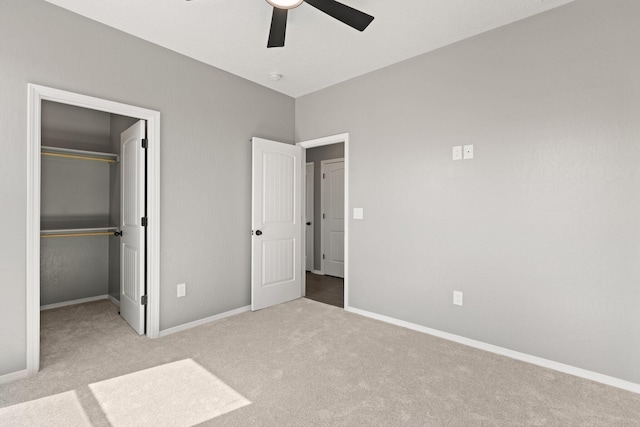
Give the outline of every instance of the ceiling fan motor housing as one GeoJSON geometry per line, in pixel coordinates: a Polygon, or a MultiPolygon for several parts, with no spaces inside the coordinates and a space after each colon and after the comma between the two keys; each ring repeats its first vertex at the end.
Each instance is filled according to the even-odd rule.
{"type": "MultiPolygon", "coordinates": [[[[334,0],[304,0],[308,4],[351,27],[359,31],[363,31],[373,21],[374,17],[351,7],[334,0]]],[[[303,0],[266,0],[269,4],[273,6],[273,12],[267,48],[283,47],[285,43],[285,39],[288,10],[299,6],[303,0]]]]}
{"type": "Polygon", "coordinates": [[[292,9],[297,7],[304,1],[302,0],[266,0],[268,3],[274,7],[281,9],[292,9]]]}

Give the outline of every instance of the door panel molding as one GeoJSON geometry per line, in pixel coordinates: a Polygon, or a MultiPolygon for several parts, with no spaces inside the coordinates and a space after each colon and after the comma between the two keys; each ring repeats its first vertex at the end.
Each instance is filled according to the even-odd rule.
{"type": "Polygon", "coordinates": [[[146,174],[145,169],[145,154],[142,142],[145,137],[145,126],[144,121],[139,121],[123,132],[120,137],[121,143],[121,214],[120,225],[122,234],[120,238],[121,256],[120,275],[121,279],[120,308],[121,315],[138,334],[143,335],[145,330],[144,307],[141,300],[145,294],[145,276],[144,261],[145,231],[142,219],[147,216],[144,207],[146,198],[145,189],[146,174]]]}
{"type": "Polygon", "coordinates": [[[304,223],[302,176],[302,149],[294,145],[253,137],[252,142],[252,195],[251,278],[251,309],[254,311],[302,297],[301,284],[304,268],[304,264],[302,260],[303,248],[302,244],[304,231],[302,227],[304,223]]]}

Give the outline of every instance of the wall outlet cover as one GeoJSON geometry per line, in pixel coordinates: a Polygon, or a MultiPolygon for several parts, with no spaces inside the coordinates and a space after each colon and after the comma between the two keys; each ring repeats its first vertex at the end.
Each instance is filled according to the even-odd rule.
{"type": "Polygon", "coordinates": [[[473,145],[465,145],[463,148],[463,153],[464,159],[473,159],[474,155],[474,152],[473,145]]]}
{"type": "Polygon", "coordinates": [[[182,283],[177,285],[177,297],[182,297],[186,296],[186,283],[182,283]]]}
{"type": "Polygon", "coordinates": [[[463,304],[463,292],[459,291],[453,291],[453,304],[456,305],[462,306],[463,304]]]}
{"type": "Polygon", "coordinates": [[[462,146],[454,146],[452,150],[452,158],[454,161],[457,160],[461,160],[463,157],[463,153],[462,146]]]}

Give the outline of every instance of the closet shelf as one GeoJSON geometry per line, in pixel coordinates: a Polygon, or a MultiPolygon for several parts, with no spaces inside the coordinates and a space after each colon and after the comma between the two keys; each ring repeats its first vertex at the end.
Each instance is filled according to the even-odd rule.
{"type": "Polygon", "coordinates": [[[59,157],[86,160],[98,161],[111,163],[115,163],[119,161],[119,157],[117,154],[101,152],[89,151],[47,146],[41,146],[41,154],[47,156],[59,157]]]}
{"type": "Polygon", "coordinates": [[[119,235],[115,233],[120,233],[119,227],[97,227],[95,228],[65,229],[59,229],[41,230],[40,234],[41,238],[66,237],[75,237],[96,236],[100,236],[119,235]]]}

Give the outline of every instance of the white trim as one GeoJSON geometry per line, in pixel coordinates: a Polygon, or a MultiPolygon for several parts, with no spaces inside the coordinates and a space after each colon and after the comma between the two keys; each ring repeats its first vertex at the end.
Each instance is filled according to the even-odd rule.
{"type": "Polygon", "coordinates": [[[111,295],[107,295],[107,298],[113,303],[117,306],[120,307],[120,301],[115,298],[111,295]]]}
{"type": "Polygon", "coordinates": [[[90,302],[107,299],[109,298],[109,295],[101,295],[99,296],[89,297],[85,298],[67,301],[40,306],[40,311],[44,311],[57,308],[80,304],[90,302]]]}
{"type": "Polygon", "coordinates": [[[0,384],[4,384],[7,383],[21,379],[27,378],[29,375],[29,373],[27,369],[26,369],[14,372],[0,376],[0,384]]]}
{"type": "Polygon", "coordinates": [[[318,270],[313,270],[312,273],[317,275],[321,275],[324,276],[324,273],[322,271],[318,270]]]}
{"type": "MultiPolygon", "coordinates": [[[[344,280],[344,306],[348,307],[349,272],[349,211],[349,133],[344,133],[300,142],[296,144],[306,149],[338,143],[344,143],[345,180],[345,201],[344,205],[345,211],[345,234],[344,249],[345,253],[344,280]]],[[[303,267],[302,275],[303,279],[303,286],[305,286],[304,282],[305,272],[303,267]]],[[[306,151],[303,157],[303,162],[306,162],[306,151]]],[[[303,239],[303,245],[305,244],[303,239]]]]}
{"type": "Polygon", "coordinates": [[[160,331],[159,337],[163,337],[169,335],[180,332],[199,326],[225,318],[246,312],[251,311],[251,306],[249,305],[243,307],[198,320],[160,331]]]}
{"type": "MultiPolygon", "coordinates": [[[[305,157],[305,170],[303,186],[304,190],[305,214],[307,209],[309,195],[306,190],[309,183],[307,180],[307,174],[309,167],[311,170],[311,179],[309,180],[312,188],[311,195],[311,218],[305,217],[305,228],[307,220],[311,219],[311,244],[309,245],[311,248],[311,254],[307,253],[306,249],[308,245],[306,241],[306,227],[305,230],[305,271],[306,269],[306,263],[307,257],[311,256],[311,270],[306,271],[313,271],[315,266],[315,220],[316,222],[315,213],[315,162],[306,162],[306,152],[303,150],[305,157]]],[[[306,296],[306,286],[303,286],[303,296],[306,296]]]]}
{"type": "Polygon", "coordinates": [[[40,185],[41,109],[41,102],[42,98],[37,88],[29,84],[28,89],[27,170],[27,206],[26,243],[26,369],[29,376],[37,373],[39,369],[40,341],[40,197],[41,190],[40,185]]]}
{"type": "Polygon", "coordinates": [[[394,318],[363,310],[351,307],[345,305],[345,310],[349,312],[374,319],[441,338],[492,353],[504,356],[582,378],[640,394],[640,384],[638,384],[602,374],[580,368],[512,350],[464,337],[415,324],[394,318]]]}
{"type": "Polygon", "coordinates": [[[29,83],[28,88],[27,171],[27,201],[26,260],[27,264],[26,279],[26,369],[29,375],[35,374],[39,371],[40,339],[40,195],[41,104],[44,100],[146,120],[149,145],[147,152],[147,215],[150,219],[148,227],[147,254],[147,293],[149,297],[147,308],[147,337],[156,339],[159,334],[160,257],[160,113],[156,111],[70,92],[29,83]]]}

